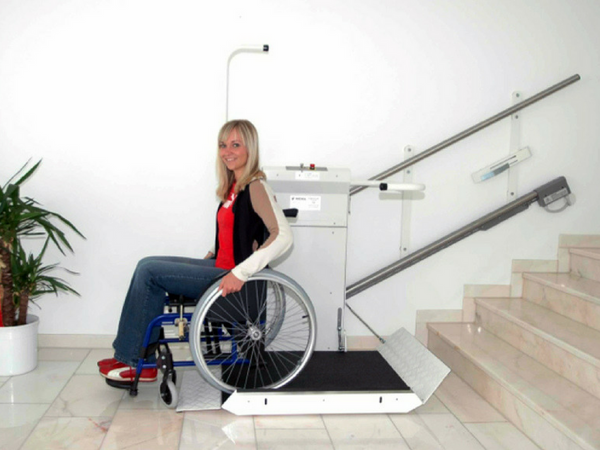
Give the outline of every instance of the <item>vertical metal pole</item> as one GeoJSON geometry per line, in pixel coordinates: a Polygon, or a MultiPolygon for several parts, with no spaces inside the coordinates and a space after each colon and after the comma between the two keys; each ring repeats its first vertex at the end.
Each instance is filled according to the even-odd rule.
{"type": "MultiPolygon", "coordinates": [[[[405,190],[402,194],[402,215],[401,222],[400,253],[401,259],[410,253],[411,220],[412,193],[405,190]]],[[[406,168],[403,175],[403,183],[412,183],[414,178],[414,168],[406,168]]],[[[406,146],[404,150],[404,160],[411,158],[416,152],[413,146],[406,146]]]]}
{"type": "MultiPolygon", "coordinates": [[[[517,112],[511,116],[510,142],[509,147],[509,154],[517,152],[520,148],[521,126],[521,112],[517,112]]],[[[508,174],[507,179],[507,203],[509,203],[517,198],[518,194],[517,190],[518,186],[518,172],[516,168],[509,168],[507,171],[508,174]]],[[[523,97],[521,92],[514,92],[512,95],[513,106],[519,104],[523,97]]]]}
{"type": "Polygon", "coordinates": [[[247,53],[268,53],[269,49],[269,45],[245,45],[232,51],[227,61],[226,76],[226,95],[225,104],[225,122],[229,121],[229,90],[230,68],[230,64],[232,59],[238,54],[246,52],[247,53]]]}

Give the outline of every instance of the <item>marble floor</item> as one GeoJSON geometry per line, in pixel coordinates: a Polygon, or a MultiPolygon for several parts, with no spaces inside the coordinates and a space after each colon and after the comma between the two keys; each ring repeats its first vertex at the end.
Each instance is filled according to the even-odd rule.
{"type": "Polygon", "coordinates": [[[0,377],[0,450],[17,449],[230,449],[360,449],[461,450],[539,449],[532,442],[459,378],[451,373],[436,393],[424,406],[409,414],[372,415],[274,416],[239,417],[224,411],[179,413],[166,409],[159,400],[157,382],[141,386],[139,397],[131,398],[125,392],[108,387],[97,372],[96,360],[112,356],[110,349],[69,349],[41,348],[39,352],[39,366],[31,373],[13,377],[0,377]]]}

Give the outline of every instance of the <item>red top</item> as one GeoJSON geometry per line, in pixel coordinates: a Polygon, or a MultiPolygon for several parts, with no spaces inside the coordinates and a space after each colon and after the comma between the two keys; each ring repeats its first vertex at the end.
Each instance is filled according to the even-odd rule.
{"type": "Polygon", "coordinates": [[[233,205],[237,194],[234,193],[235,181],[229,193],[227,201],[224,202],[217,214],[219,248],[216,259],[215,266],[229,271],[235,267],[233,242],[234,220],[233,205]]]}

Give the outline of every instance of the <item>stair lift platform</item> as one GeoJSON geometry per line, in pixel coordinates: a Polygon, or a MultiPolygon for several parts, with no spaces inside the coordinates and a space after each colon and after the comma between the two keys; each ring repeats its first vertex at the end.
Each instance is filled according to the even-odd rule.
{"type": "Polygon", "coordinates": [[[236,391],[224,401],[223,408],[237,415],[263,415],[407,413],[425,403],[450,371],[445,365],[404,329],[400,329],[376,351],[352,351],[348,352],[326,351],[316,351],[303,371],[288,384],[276,390],[236,391]]]}

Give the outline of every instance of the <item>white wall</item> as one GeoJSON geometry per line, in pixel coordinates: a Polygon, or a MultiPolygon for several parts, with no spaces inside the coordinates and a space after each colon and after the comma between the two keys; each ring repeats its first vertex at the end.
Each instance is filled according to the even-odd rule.
{"type": "MultiPolygon", "coordinates": [[[[63,260],[65,266],[82,273],[71,282],[83,295],[41,299],[41,333],[115,334],[122,301],[136,260],[150,254],[203,256],[213,240],[215,136],[224,119],[225,62],[232,48],[242,43],[270,44],[269,55],[238,55],[232,63],[230,116],[251,119],[260,130],[264,164],[308,163],[351,168],[356,178],[367,178],[399,162],[406,144],[421,151],[508,107],[515,89],[529,96],[578,72],[583,80],[522,112],[522,141],[535,155],[519,167],[519,193],[524,194],[559,175],[566,176],[579,201],[575,207],[553,216],[536,206],[490,231],[476,235],[350,300],[379,333],[387,334],[402,326],[413,330],[415,309],[460,309],[464,283],[508,283],[511,258],[555,258],[558,233],[600,233],[599,190],[595,183],[599,167],[600,119],[599,2],[595,0],[456,0],[408,1],[386,0],[233,1],[219,2],[181,1],[0,0],[0,178],[2,182],[29,158],[45,160],[25,192],[72,220],[87,236],[86,242],[72,237],[76,254],[63,260]]],[[[425,197],[413,203],[412,248],[417,249],[505,203],[506,174],[481,184],[473,184],[470,174],[508,153],[510,123],[506,120],[415,166],[416,181],[428,184],[425,197]]],[[[352,282],[399,258],[400,203],[370,191],[353,196],[348,257],[348,282],[352,282]]],[[[351,317],[346,324],[350,335],[370,334],[351,317]]]]}

